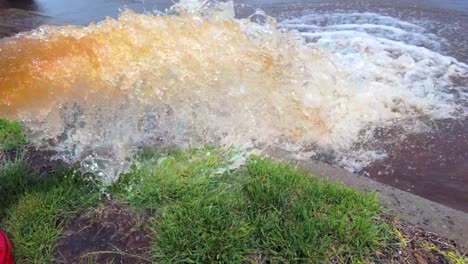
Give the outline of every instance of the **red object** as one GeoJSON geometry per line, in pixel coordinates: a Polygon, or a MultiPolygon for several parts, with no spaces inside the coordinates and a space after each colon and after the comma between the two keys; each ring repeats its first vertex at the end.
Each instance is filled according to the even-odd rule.
{"type": "Polygon", "coordinates": [[[4,232],[0,230],[0,264],[14,264],[14,257],[12,252],[13,248],[11,243],[7,236],[4,232]]]}

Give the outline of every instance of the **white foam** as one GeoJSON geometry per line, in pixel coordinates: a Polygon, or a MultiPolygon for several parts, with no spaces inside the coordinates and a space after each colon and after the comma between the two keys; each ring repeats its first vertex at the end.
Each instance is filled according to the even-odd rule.
{"type": "MultiPolygon", "coordinates": [[[[467,98],[463,91],[464,87],[456,87],[452,81],[452,77],[463,78],[468,78],[468,66],[451,57],[445,56],[439,53],[442,44],[445,40],[428,32],[421,26],[386,16],[370,13],[336,13],[332,14],[314,14],[283,21],[278,26],[300,35],[305,39],[308,46],[315,49],[326,50],[330,55],[329,57],[338,68],[350,70],[347,80],[349,85],[348,89],[354,90],[352,102],[366,104],[375,111],[366,112],[364,119],[375,125],[384,120],[403,120],[407,114],[405,108],[409,111],[415,107],[434,118],[448,118],[460,115],[466,115],[468,111],[463,102],[467,98]],[[396,101],[401,101],[402,108],[396,109],[397,113],[388,113],[387,105],[391,105],[396,101]],[[456,100],[455,96],[448,91],[451,89],[458,90],[462,99],[456,100]]],[[[340,153],[338,159],[340,164],[352,171],[358,171],[374,160],[385,157],[385,153],[377,157],[372,150],[361,149],[352,151],[340,153]]],[[[346,130],[352,127],[361,127],[358,120],[353,121],[347,118],[347,124],[340,128],[346,130]]],[[[372,136],[368,133],[368,137],[360,140],[370,140],[372,136]]],[[[351,107],[348,100],[346,107],[351,107]]],[[[337,93],[345,93],[344,89],[337,93]]],[[[411,125],[405,124],[409,130],[411,125]]],[[[421,124],[413,126],[421,128],[421,124]]]]}
{"type": "Polygon", "coordinates": [[[404,41],[404,42],[412,45],[425,47],[437,50],[441,48],[440,38],[439,40],[434,34],[426,34],[415,32],[409,32],[399,28],[385,25],[363,24],[347,24],[327,26],[322,27],[314,25],[301,24],[281,23],[280,26],[288,29],[306,33],[307,31],[309,37],[319,38],[332,35],[345,37],[354,34],[363,33],[380,38],[384,38],[397,41],[404,41]]]}
{"type": "Polygon", "coordinates": [[[403,29],[410,32],[424,32],[425,28],[415,24],[400,20],[396,18],[391,17],[373,13],[368,13],[339,13],[311,14],[307,15],[297,18],[287,20],[287,23],[299,23],[312,24],[322,26],[332,25],[353,24],[364,24],[385,25],[403,29]]]}

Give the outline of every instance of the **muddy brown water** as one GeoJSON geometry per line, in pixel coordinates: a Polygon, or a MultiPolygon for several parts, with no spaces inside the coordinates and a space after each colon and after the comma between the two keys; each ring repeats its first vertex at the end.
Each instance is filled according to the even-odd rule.
{"type": "MultiPolygon", "coordinates": [[[[424,134],[407,135],[404,140],[394,140],[400,131],[382,128],[380,141],[381,147],[388,153],[388,158],[372,164],[359,173],[384,183],[468,213],[468,119],[460,120],[445,120],[434,122],[432,131],[424,134]]],[[[317,12],[371,12],[395,17],[407,22],[422,21],[431,21],[425,25],[430,32],[447,40],[440,53],[454,57],[463,62],[468,63],[468,0],[454,0],[440,1],[436,0],[386,1],[359,0],[341,1],[326,0],[316,1],[249,1],[239,2],[237,9],[241,16],[249,15],[258,6],[280,20],[317,12]]],[[[115,17],[126,7],[140,12],[166,9],[172,5],[171,1],[161,0],[95,0],[73,1],[49,0],[31,0],[15,1],[0,0],[0,36],[3,37],[30,30],[44,24],[61,25],[77,24],[82,25],[102,20],[107,16],[115,17]]]]}

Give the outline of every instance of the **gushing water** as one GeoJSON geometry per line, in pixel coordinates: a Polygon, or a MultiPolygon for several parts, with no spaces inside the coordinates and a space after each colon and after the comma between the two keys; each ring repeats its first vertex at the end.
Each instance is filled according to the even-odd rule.
{"type": "Polygon", "coordinates": [[[115,180],[119,173],[124,172],[136,151],[141,147],[161,145],[187,147],[205,144],[236,145],[251,150],[261,150],[271,146],[280,146],[300,156],[333,152],[340,164],[354,170],[385,156],[379,149],[356,147],[356,143],[372,141],[377,127],[402,126],[407,131],[423,131],[430,119],[455,118],[466,114],[466,87],[457,87],[468,75],[468,66],[436,52],[441,47],[438,39],[417,25],[374,14],[311,15],[276,24],[274,19],[257,12],[254,17],[262,16],[261,22],[254,22],[249,19],[235,19],[232,3],[209,4],[193,1],[184,1],[172,8],[169,15],[136,14],[131,11],[122,12],[118,20],[110,19],[84,27],[67,26],[61,27],[43,26],[33,31],[19,34],[0,43],[0,116],[23,121],[27,125],[32,142],[36,147],[55,150],[58,157],[71,163],[80,162],[85,170],[99,174],[107,181],[115,180]]]}

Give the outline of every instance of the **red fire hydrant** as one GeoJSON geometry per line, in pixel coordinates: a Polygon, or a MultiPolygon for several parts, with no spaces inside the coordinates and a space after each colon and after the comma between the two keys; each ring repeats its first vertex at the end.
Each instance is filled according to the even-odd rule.
{"type": "Polygon", "coordinates": [[[7,236],[4,232],[0,230],[0,264],[14,264],[13,248],[11,243],[7,236]]]}

